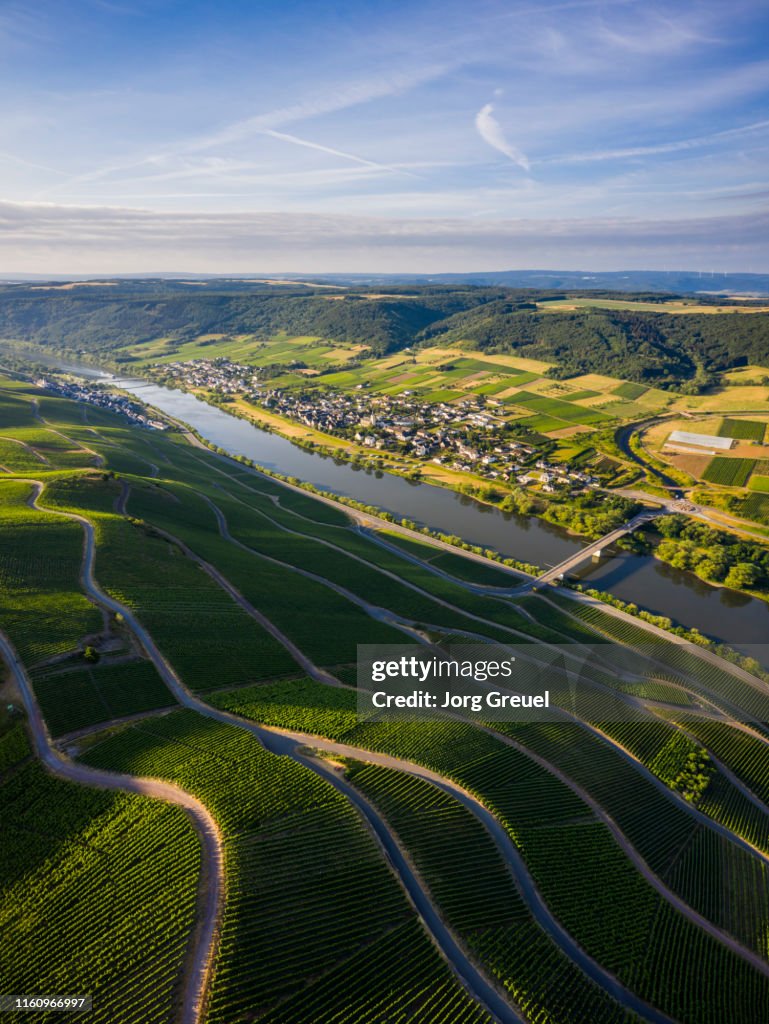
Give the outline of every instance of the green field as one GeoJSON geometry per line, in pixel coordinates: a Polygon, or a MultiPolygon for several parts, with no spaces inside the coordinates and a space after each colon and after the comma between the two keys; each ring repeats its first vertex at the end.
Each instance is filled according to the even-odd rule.
{"type": "Polygon", "coordinates": [[[238,729],[209,722],[188,711],[126,731],[100,745],[86,758],[92,765],[136,773],[157,772],[197,793],[212,809],[226,836],[229,895],[222,933],[222,946],[231,952],[216,971],[208,1019],[215,1021],[251,1020],[250,1006],[257,1005],[266,1019],[285,1019],[313,1002],[316,986],[323,1006],[330,998],[337,1013],[363,1005],[377,1006],[392,991],[387,975],[366,975],[365,961],[385,953],[414,960],[421,966],[412,986],[404,986],[392,1000],[393,1009],[418,1014],[423,1005],[455,1006],[467,1021],[485,1022],[487,1017],[474,1008],[417,926],[413,914],[367,831],[341,796],[309,770],[263,751],[255,739],[238,729]],[[368,988],[361,992],[354,980],[368,978],[368,988]],[[324,975],[335,977],[332,996],[324,975]]]}
{"type": "MultiPolygon", "coordinates": [[[[193,925],[200,856],[196,834],[181,809],[142,797],[108,793],[52,779],[36,762],[11,759],[11,765],[0,756],[0,812],[3,823],[3,841],[0,845],[0,889],[3,905],[3,941],[0,951],[0,971],[4,984],[20,994],[89,994],[93,996],[91,1020],[111,1024],[117,1021],[167,1023],[179,1002],[180,971],[193,925]]],[[[60,1013],[15,1014],[11,1019],[58,1020],[60,1013]]],[[[0,755],[6,743],[7,736],[0,738],[0,755]]]]}
{"type": "Polygon", "coordinates": [[[721,456],[715,456],[708,465],[703,473],[703,479],[709,482],[723,486],[742,487],[746,485],[755,466],[755,459],[732,458],[721,456]]]}
{"type": "Polygon", "coordinates": [[[730,437],[741,440],[748,440],[755,441],[759,443],[763,441],[766,430],[766,423],[744,419],[735,419],[725,418],[720,425],[718,431],[718,436],[726,437],[730,437]]]}
{"type": "Polygon", "coordinates": [[[629,382],[625,382],[613,389],[612,394],[616,395],[622,398],[633,400],[637,399],[644,395],[648,389],[642,385],[629,382]]]}
{"type": "MultiPolygon", "coordinates": [[[[203,1024],[384,1024],[490,1024],[490,1017],[438,950],[350,796],[353,785],[406,854],[437,914],[482,975],[494,982],[527,1024],[636,1024],[639,1017],[621,1005],[613,979],[666,1018],[691,1024],[754,1024],[768,1005],[769,928],[769,780],[763,755],[769,700],[766,685],[691,647],[650,634],[643,624],[548,588],[542,595],[502,596],[521,577],[397,531],[361,532],[345,511],[188,445],[180,434],[141,431],[112,416],[43,397],[40,422],[31,417],[33,390],[17,384],[0,391],[2,435],[65,434],[54,454],[94,448],[105,466],[60,469],[38,461],[34,476],[45,485],[34,509],[31,483],[0,475],[0,626],[18,650],[49,731],[81,765],[170,781],[205,804],[221,832],[226,887],[203,1024]],[[543,655],[564,644],[547,675],[557,716],[542,722],[490,722],[462,717],[405,721],[357,713],[356,644],[412,642],[416,638],[437,643],[531,643],[520,678],[536,678],[543,655]],[[96,581],[137,618],[168,667],[203,703],[180,710],[126,616],[96,606],[82,589],[84,527],[54,513],[82,514],[94,527],[96,581]],[[271,753],[251,731],[261,728],[296,730],[315,738],[285,757],[271,753]],[[456,783],[493,815],[501,831],[493,839],[477,814],[442,787],[456,783]],[[353,753],[329,756],[335,785],[310,768],[325,741],[343,741],[353,753]],[[549,926],[543,927],[525,879],[537,886],[549,926]],[[416,776],[414,765],[436,774],[432,782],[416,776]],[[386,766],[369,763],[375,752],[391,759],[386,766]],[[85,647],[95,645],[99,659],[86,662],[85,647]]],[[[97,1021],[169,1022],[189,981],[187,958],[206,876],[194,830],[184,812],[165,803],[62,782],[44,773],[28,748],[19,694],[10,687],[0,720],[0,809],[10,837],[0,856],[7,936],[0,964],[15,991],[92,990],[97,1021]]],[[[609,422],[607,414],[576,404],[600,395],[601,380],[514,395],[511,404],[541,423],[609,422]]],[[[464,393],[468,375],[506,376],[504,364],[448,355],[416,376],[431,390],[464,393]]],[[[714,458],[713,471],[725,486],[742,486],[759,462],[714,458]]],[[[610,473],[617,464],[588,439],[568,439],[579,464],[610,473]]],[[[769,502],[758,488],[745,502],[769,502]]]]}

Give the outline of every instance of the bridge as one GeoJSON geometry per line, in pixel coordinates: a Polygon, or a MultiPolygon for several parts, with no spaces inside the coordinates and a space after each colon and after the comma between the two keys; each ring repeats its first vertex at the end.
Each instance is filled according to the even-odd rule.
{"type": "Polygon", "coordinates": [[[518,594],[533,590],[562,578],[582,564],[595,556],[599,557],[604,549],[617,541],[620,537],[630,534],[647,522],[656,517],[668,513],[668,508],[645,509],[625,524],[617,528],[574,554],[559,564],[550,568],[540,575],[516,588],[514,592],[518,594]]]}

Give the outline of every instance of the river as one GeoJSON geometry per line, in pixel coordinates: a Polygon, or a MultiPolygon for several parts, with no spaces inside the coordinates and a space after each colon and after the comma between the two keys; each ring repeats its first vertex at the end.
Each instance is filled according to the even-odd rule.
{"type": "MultiPolygon", "coordinates": [[[[264,431],[185,392],[134,378],[116,378],[95,369],[59,362],[60,369],[94,378],[111,378],[116,385],[171,416],[190,424],[203,438],[233,454],[242,455],[263,466],[410,519],[445,533],[458,535],[470,543],[492,548],[504,555],[545,567],[557,564],[587,543],[540,519],[505,513],[446,488],[354,467],[349,463],[300,448],[281,436],[264,431]]],[[[769,637],[769,604],[734,591],[710,586],[691,573],[677,570],[649,556],[637,556],[622,552],[589,564],[578,573],[586,584],[632,602],[755,655],[750,645],[764,645],[769,637]]]]}

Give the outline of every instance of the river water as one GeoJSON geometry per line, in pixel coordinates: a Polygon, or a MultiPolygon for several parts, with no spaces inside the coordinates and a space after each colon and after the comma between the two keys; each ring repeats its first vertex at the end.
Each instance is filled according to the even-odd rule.
{"type": "MultiPolygon", "coordinates": [[[[587,543],[540,519],[508,514],[444,488],[384,473],[376,473],[297,447],[285,438],[266,432],[187,393],[134,378],[113,378],[114,382],[137,398],[190,425],[205,439],[233,454],[242,455],[261,465],[402,516],[445,533],[459,535],[468,542],[495,549],[504,555],[545,567],[559,563],[587,543]]],[[[695,626],[703,633],[743,649],[769,641],[769,604],[730,590],[709,586],[690,573],[677,570],[649,556],[637,556],[622,552],[588,564],[578,573],[585,583],[689,626],[695,626]]],[[[100,371],[59,363],[60,368],[92,377],[110,377],[100,371]]]]}

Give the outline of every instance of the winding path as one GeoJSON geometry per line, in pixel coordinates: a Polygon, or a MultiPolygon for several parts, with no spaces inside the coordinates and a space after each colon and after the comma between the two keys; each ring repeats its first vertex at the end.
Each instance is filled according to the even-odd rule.
{"type": "MultiPolygon", "coordinates": [[[[131,610],[104,593],[94,579],[95,538],[92,524],[79,514],[41,508],[38,503],[44,485],[39,481],[29,481],[35,485],[31,506],[44,513],[51,512],[79,522],[84,526],[85,540],[81,579],[84,589],[97,603],[122,616],[125,622],[138,638],[163,680],[180,704],[216,721],[248,731],[267,749],[269,736],[266,730],[231,713],[211,707],[189,691],[131,610]]],[[[429,935],[463,985],[492,1012],[502,1024],[520,1024],[524,1020],[462,952],[432,908],[430,897],[404,858],[391,860],[396,876],[417,907],[429,908],[422,920],[429,935]],[[434,931],[431,924],[437,922],[441,927],[434,931]]],[[[218,885],[206,887],[212,905],[206,907],[205,920],[209,923],[198,931],[192,980],[181,1024],[200,1024],[218,933],[224,890],[221,840],[215,823],[206,810],[219,842],[217,846],[219,876],[213,875],[218,885]]],[[[126,780],[129,785],[157,785],[157,794],[176,794],[176,787],[159,780],[147,780],[101,772],[72,762],[64,761],[74,771],[93,779],[126,780]]],[[[58,762],[62,757],[52,746],[28,683],[25,689],[42,735],[47,741],[41,749],[58,762]]],[[[310,675],[323,681],[327,674],[299,652],[310,675]]],[[[307,767],[317,770],[315,765],[292,749],[281,751],[307,767]]],[[[385,823],[371,809],[370,814],[377,818],[376,834],[381,838],[380,830],[388,834],[390,842],[394,843],[385,823]]],[[[215,569],[222,583],[236,601],[238,592],[215,569]]],[[[351,801],[353,795],[345,784],[344,790],[351,801]]],[[[14,654],[14,663],[24,672],[14,654]]],[[[198,802],[194,797],[184,794],[191,801],[198,802]]],[[[361,814],[361,805],[353,801],[361,814]]],[[[371,823],[369,815],[364,816],[371,823]]]]}
{"type": "MultiPolygon", "coordinates": [[[[211,707],[189,692],[131,611],[102,592],[92,575],[95,550],[93,526],[80,515],[39,508],[38,503],[44,485],[35,480],[35,491],[31,505],[43,512],[52,512],[80,522],[85,529],[85,545],[81,579],[85,589],[96,602],[122,615],[141,643],[179,703],[213,719],[248,730],[268,749],[291,757],[321,774],[328,775],[325,766],[317,766],[296,749],[307,742],[313,746],[421,775],[459,799],[479,818],[498,844],[537,920],[559,947],[595,981],[622,1004],[646,1019],[662,1023],[667,1017],[648,1006],[585,953],[553,917],[536,888],[519,854],[502,827],[480,802],[450,781],[416,765],[394,758],[296,733],[282,734],[245,721],[237,716],[211,707]]],[[[334,784],[346,793],[373,829],[387,850],[400,881],[421,913],[433,940],[465,985],[490,1008],[500,995],[470,962],[440,920],[426,893],[406,862],[400,864],[391,847],[395,841],[387,826],[369,804],[366,811],[350,790],[349,784],[335,776],[334,784]],[[382,830],[389,839],[382,839],[382,830]]],[[[679,906],[674,895],[665,892],[666,898],[701,927],[711,930],[715,927],[702,920],[685,904],[679,906]]],[[[242,606],[245,600],[214,567],[210,567],[218,583],[242,606]]],[[[302,655],[307,672],[316,678],[323,672],[302,655]]],[[[497,1015],[501,1021],[521,1019],[506,1003],[507,1016],[497,1015]]],[[[715,929],[721,942],[731,939],[715,929]]],[[[261,615],[248,604],[249,614],[261,615]]],[[[89,774],[95,770],[73,765],[89,774]]],[[[143,786],[146,780],[130,780],[143,786]]],[[[742,956],[750,952],[738,947],[742,956]]]]}
{"type": "MultiPolygon", "coordinates": [[[[617,824],[590,795],[558,768],[525,747],[500,734],[496,734],[506,745],[511,745],[547,769],[575,792],[609,828],[617,843],[639,872],[660,895],[695,924],[729,947],[734,953],[749,961],[757,970],[769,977],[769,963],[692,908],[657,876],[617,824]]],[[[612,749],[667,797],[672,799],[702,827],[709,829],[741,848],[750,855],[766,862],[769,858],[766,853],[712,818],[704,814],[673,791],[655,775],[631,752],[610,735],[562,708],[564,715],[612,749]]],[[[250,553],[293,570],[331,587],[345,596],[355,597],[346,590],[320,576],[282,562],[254,550],[231,536],[224,515],[217,505],[202,493],[196,492],[207,502],[214,512],[222,537],[250,553]]],[[[251,615],[254,611],[249,603],[245,601],[220,572],[199,557],[173,535],[165,533],[168,539],[180,544],[187,555],[197,561],[251,615]]],[[[319,682],[326,682],[323,671],[313,665],[309,670],[319,682]]],[[[379,609],[357,598],[356,602],[371,614],[379,609]]],[[[353,556],[375,569],[379,567],[353,556]]],[[[635,699],[627,698],[627,702],[636,705],[635,699]]],[[[330,542],[320,541],[328,546],[335,548],[330,542]]],[[[454,606],[439,600],[449,608],[454,606]]],[[[295,532],[282,527],[290,533],[295,532]]]]}
{"type": "Polygon", "coordinates": [[[539,891],[522,857],[502,825],[480,800],[453,781],[419,764],[381,753],[295,731],[258,727],[265,746],[276,753],[292,755],[298,748],[307,747],[382,766],[413,775],[429,782],[455,799],[479,820],[491,837],[512,874],[524,900],[536,921],[554,943],[594,982],[627,1009],[639,1015],[642,1019],[659,1024],[670,1021],[667,1016],[638,997],[584,951],[553,915],[539,891]]]}
{"type": "Polygon", "coordinates": [[[35,753],[52,774],[67,781],[95,788],[125,792],[165,801],[182,807],[187,813],[200,837],[203,869],[199,884],[197,922],[189,955],[189,970],[183,993],[179,1019],[181,1024],[198,1024],[203,1018],[211,964],[218,937],[221,908],[224,895],[224,863],[222,838],[217,824],[205,805],[191,794],[171,783],[157,779],[118,774],[89,767],[66,758],[53,744],[38,705],[28,676],[12,644],[4,634],[0,633],[0,651],[10,670],[21,694],[26,710],[35,753]]]}

